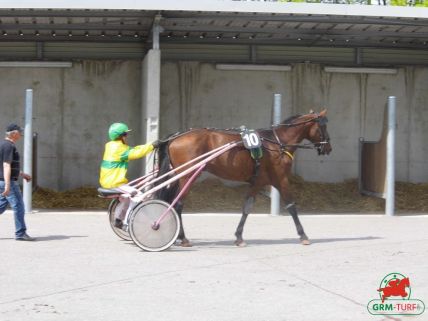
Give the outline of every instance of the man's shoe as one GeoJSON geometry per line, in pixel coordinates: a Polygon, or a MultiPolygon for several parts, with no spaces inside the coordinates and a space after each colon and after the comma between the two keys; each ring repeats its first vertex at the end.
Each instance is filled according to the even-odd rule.
{"type": "Polygon", "coordinates": [[[121,229],[123,227],[123,223],[122,220],[116,218],[114,223],[114,227],[121,229]]]}
{"type": "Polygon", "coordinates": [[[36,239],[37,238],[31,237],[27,234],[25,232],[25,234],[19,237],[16,237],[16,240],[19,241],[35,241],[36,239]]]}

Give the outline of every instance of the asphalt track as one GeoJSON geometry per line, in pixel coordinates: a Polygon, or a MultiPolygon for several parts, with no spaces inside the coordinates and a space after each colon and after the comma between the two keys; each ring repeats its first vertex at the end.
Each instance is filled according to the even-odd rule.
{"type": "Polygon", "coordinates": [[[233,245],[233,234],[239,219],[238,214],[195,214],[183,215],[187,235],[194,245],[190,248],[173,247],[166,251],[157,253],[144,252],[130,242],[121,241],[111,232],[106,214],[99,212],[42,212],[26,215],[29,234],[38,238],[37,242],[16,242],[13,237],[13,214],[9,211],[0,216],[0,321],[96,320],[111,321],[155,320],[212,321],[285,321],[428,320],[428,310],[419,316],[376,316],[369,314],[366,306],[370,300],[380,298],[377,289],[383,277],[391,272],[398,272],[410,277],[412,298],[417,298],[428,304],[428,215],[388,217],[377,215],[301,215],[301,220],[307,234],[313,243],[309,246],[299,245],[292,219],[288,216],[273,217],[261,214],[253,214],[249,218],[243,235],[249,246],[241,249],[233,245]]]}

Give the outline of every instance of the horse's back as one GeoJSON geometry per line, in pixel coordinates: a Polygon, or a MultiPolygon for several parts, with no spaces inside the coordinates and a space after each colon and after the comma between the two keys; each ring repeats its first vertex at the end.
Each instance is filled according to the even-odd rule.
{"type": "Polygon", "coordinates": [[[170,154],[182,153],[184,150],[189,157],[193,156],[196,157],[202,154],[231,142],[235,141],[240,140],[240,136],[236,133],[232,133],[209,129],[194,129],[179,137],[173,140],[170,144],[169,148],[170,154]]]}
{"type": "MultiPolygon", "coordinates": [[[[170,143],[169,150],[171,164],[176,167],[210,151],[229,143],[242,140],[239,133],[219,130],[205,129],[195,129],[177,138],[170,143]]],[[[252,173],[253,163],[248,151],[242,146],[237,146],[231,150],[227,151],[211,161],[207,163],[206,170],[211,173],[222,178],[240,181],[247,181],[252,173]]]]}

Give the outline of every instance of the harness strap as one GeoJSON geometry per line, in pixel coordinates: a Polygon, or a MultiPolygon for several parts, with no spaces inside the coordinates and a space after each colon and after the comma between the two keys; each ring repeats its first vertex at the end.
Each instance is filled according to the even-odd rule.
{"type": "Polygon", "coordinates": [[[286,150],[284,150],[283,153],[287,155],[293,162],[294,159],[294,155],[290,152],[286,150]]]}
{"type": "Polygon", "coordinates": [[[294,159],[294,155],[286,149],[287,147],[287,145],[282,143],[278,136],[276,132],[275,127],[272,127],[272,131],[276,140],[276,142],[280,147],[280,151],[285,154],[293,161],[294,159]]]}
{"type": "Polygon", "coordinates": [[[250,185],[254,185],[255,182],[259,173],[260,165],[260,161],[259,159],[255,159],[255,165],[252,177],[250,178],[250,182],[249,180],[250,185]]]}
{"type": "Polygon", "coordinates": [[[276,141],[282,150],[284,148],[284,144],[282,144],[282,143],[278,136],[276,132],[275,127],[272,127],[272,131],[276,140],[276,141]]]}

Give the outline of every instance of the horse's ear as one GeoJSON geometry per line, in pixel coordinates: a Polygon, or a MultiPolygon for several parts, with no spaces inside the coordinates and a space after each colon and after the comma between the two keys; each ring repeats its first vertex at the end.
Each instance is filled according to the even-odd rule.
{"type": "Polygon", "coordinates": [[[309,114],[313,114],[314,112],[313,108],[312,110],[311,108],[309,111],[309,114]]]}

